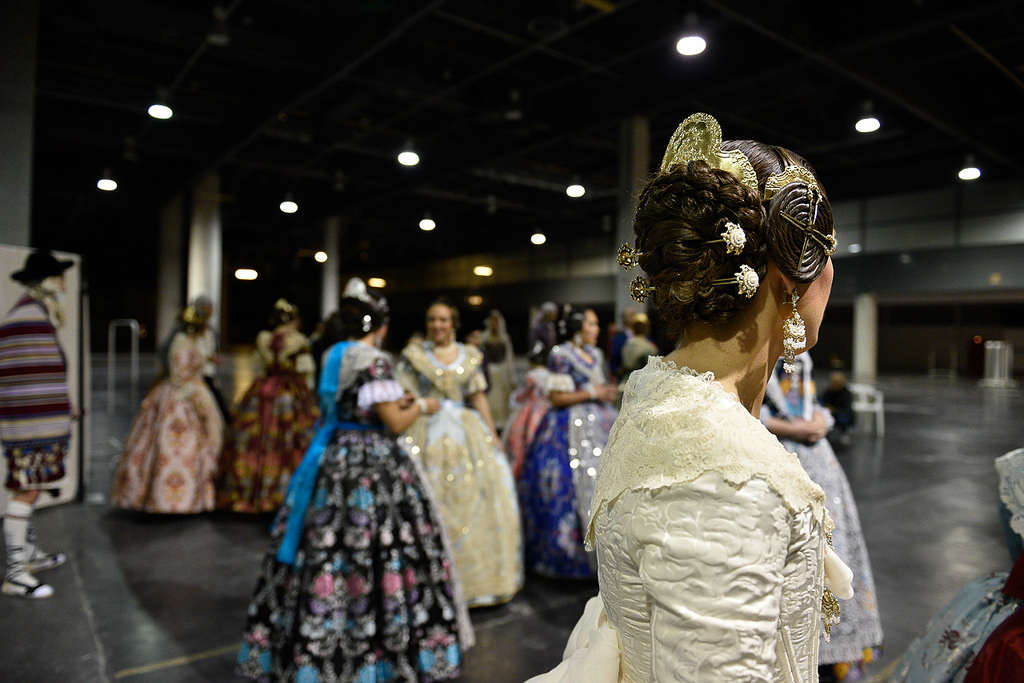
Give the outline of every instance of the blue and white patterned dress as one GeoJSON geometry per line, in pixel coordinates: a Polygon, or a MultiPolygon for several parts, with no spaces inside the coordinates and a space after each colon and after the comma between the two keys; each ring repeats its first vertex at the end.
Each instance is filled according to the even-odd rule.
{"type": "MultiPolygon", "coordinates": [[[[522,510],[527,569],[538,574],[560,577],[587,578],[596,576],[593,554],[584,550],[584,534],[588,524],[596,469],[618,411],[608,402],[593,400],[549,410],[543,419],[525,458],[518,482],[520,505],[522,510]]],[[[578,349],[569,343],[552,347],[548,360],[547,391],[583,391],[606,383],[603,353],[592,345],[578,349]]]]}
{"type": "MultiPolygon", "coordinates": [[[[832,626],[830,640],[820,642],[819,661],[821,665],[845,662],[858,662],[864,658],[864,649],[881,647],[883,637],[873,574],[855,500],[846,475],[827,439],[823,438],[812,445],[786,439],[779,439],[787,451],[795,452],[808,476],[825,491],[825,504],[836,527],[831,533],[834,550],[853,571],[854,598],[841,601],[840,623],[832,626]]],[[[812,362],[808,353],[796,357],[797,371],[791,375],[783,371],[781,360],[777,365],[766,390],[766,399],[761,415],[763,419],[776,409],[775,417],[811,419],[813,411],[822,411],[831,419],[826,408],[818,404],[811,376],[812,362]]]]}

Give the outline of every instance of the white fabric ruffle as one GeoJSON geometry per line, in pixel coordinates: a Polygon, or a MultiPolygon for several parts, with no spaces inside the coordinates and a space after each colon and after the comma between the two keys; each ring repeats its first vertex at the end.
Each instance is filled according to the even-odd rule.
{"type": "Polygon", "coordinates": [[[995,464],[999,479],[999,496],[1011,515],[1009,523],[1011,529],[1024,537],[1024,447],[1009,452],[997,458],[995,464]]]}
{"type": "Polygon", "coordinates": [[[563,661],[549,672],[531,678],[525,683],[578,683],[584,681],[588,683],[614,683],[618,682],[619,666],[619,645],[617,633],[608,620],[600,594],[587,601],[583,614],[573,629],[563,654],[563,661]]]}
{"type": "Polygon", "coordinates": [[[378,403],[391,402],[401,399],[406,393],[399,383],[393,379],[381,379],[368,382],[360,387],[357,397],[357,403],[360,408],[369,408],[378,403]]]}
{"type": "Polygon", "coordinates": [[[571,375],[558,373],[551,373],[545,378],[543,388],[547,394],[553,391],[566,392],[572,392],[577,390],[573,379],[571,375]]]}

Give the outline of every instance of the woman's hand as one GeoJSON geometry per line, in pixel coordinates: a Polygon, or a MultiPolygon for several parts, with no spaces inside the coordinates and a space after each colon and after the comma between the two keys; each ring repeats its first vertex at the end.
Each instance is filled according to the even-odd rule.
{"type": "Polygon", "coordinates": [[[613,384],[605,384],[595,387],[597,401],[598,400],[609,402],[614,402],[618,397],[618,387],[613,384]]]}
{"type": "Polygon", "coordinates": [[[815,444],[828,433],[824,418],[817,414],[810,420],[796,419],[789,423],[792,433],[790,438],[808,444],[815,444]]]}

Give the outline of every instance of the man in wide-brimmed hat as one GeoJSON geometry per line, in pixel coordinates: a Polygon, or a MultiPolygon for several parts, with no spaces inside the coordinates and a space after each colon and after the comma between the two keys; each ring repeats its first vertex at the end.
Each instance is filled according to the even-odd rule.
{"type": "Polygon", "coordinates": [[[53,588],[38,580],[33,573],[59,566],[67,558],[61,553],[45,553],[36,545],[32,516],[33,507],[43,489],[53,491],[65,474],[65,460],[69,447],[72,417],[78,415],[71,405],[67,384],[67,365],[55,331],[64,322],[60,296],[65,290],[64,273],[74,262],[58,260],[50,251],[36,250],[29,254],[22,269],[11,274],[12,279],[25,285],[26,290],[0,324],[0,436],[8,470],[5,485],[10,494],[4,515],[4,533],[6,545],[6,571],[2,589],[4,594],[36,599],[52,596],[53,588]]]}

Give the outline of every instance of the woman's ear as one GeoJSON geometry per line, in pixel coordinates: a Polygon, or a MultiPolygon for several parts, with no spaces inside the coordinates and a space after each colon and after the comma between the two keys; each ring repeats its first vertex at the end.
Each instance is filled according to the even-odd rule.
{"type": "Polygon", "coordinates": [[[769,287],[769,291],[777,297],[788,296],[792,293],[796,285],[796,281],[782,273],[775,263],[769,260],[767,266],[767,271],[765,280],[769,287]]]}

